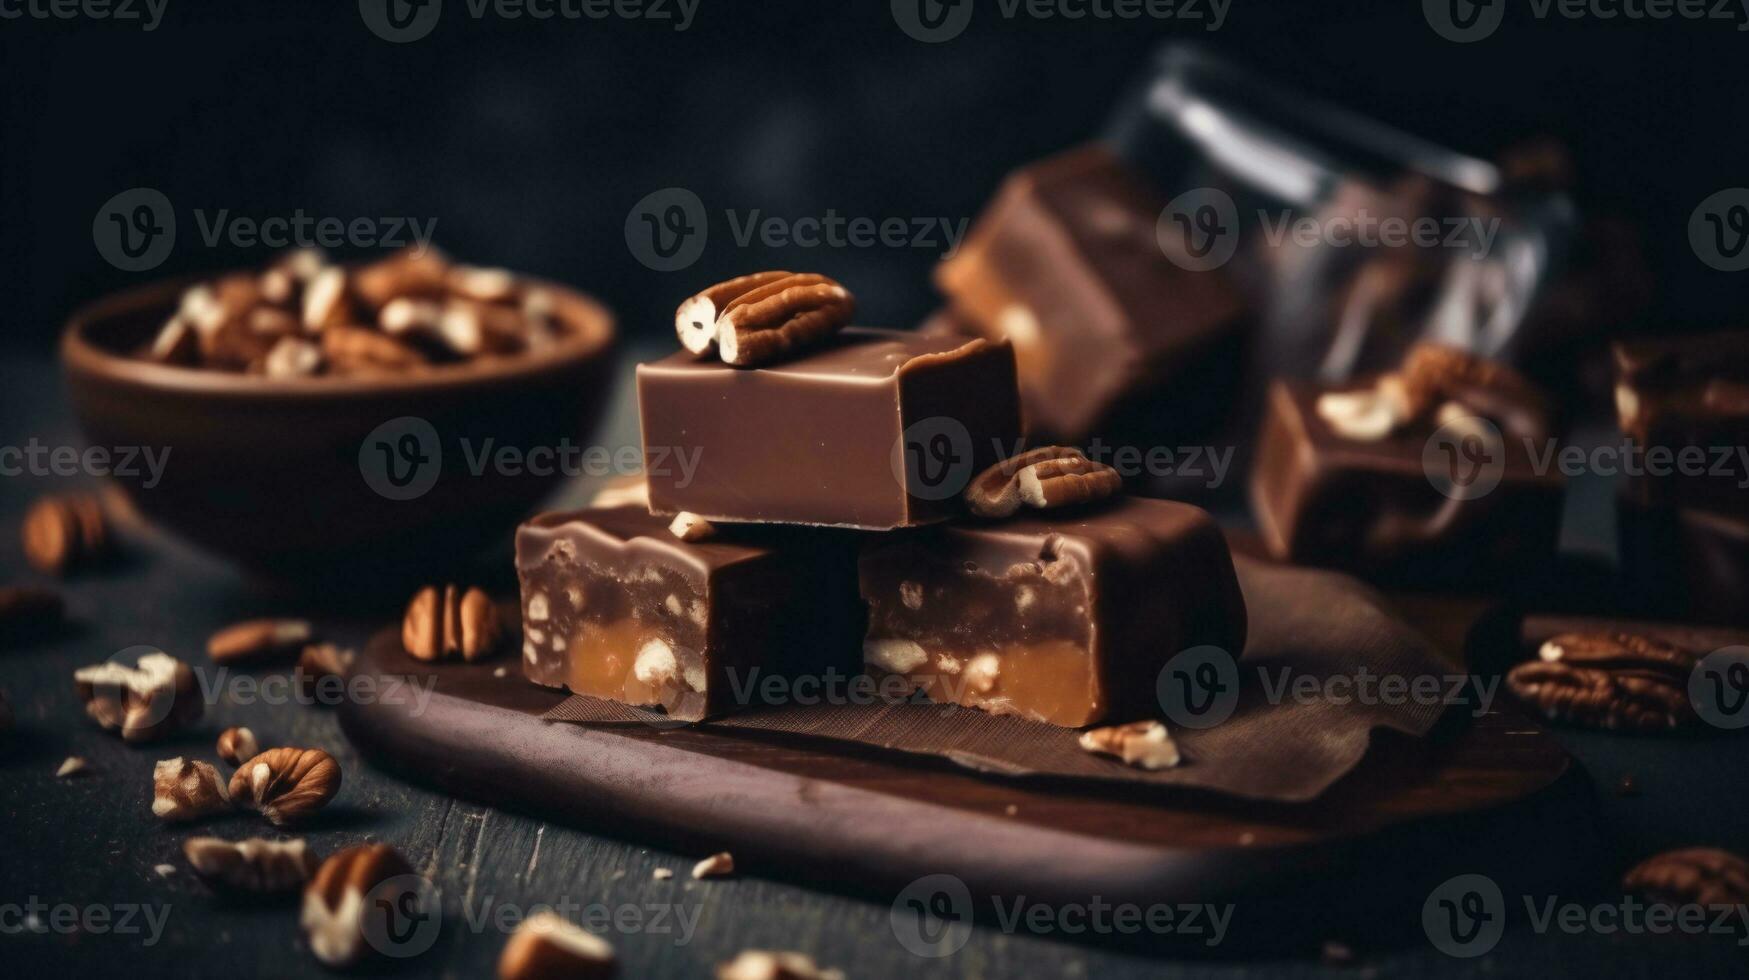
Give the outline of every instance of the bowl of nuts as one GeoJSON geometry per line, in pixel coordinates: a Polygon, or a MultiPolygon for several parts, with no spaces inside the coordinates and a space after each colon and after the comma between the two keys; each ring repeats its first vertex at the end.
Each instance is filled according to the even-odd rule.
{"type": "Polygon", "coordinates": [[[587,438],[601,416],[611,381],[615,328],[611,312],[585,294],[507,272],[454,263],[431,250],[400,252],[372,262],[340,266],[307,249],[282,256],[264,270],[226,274],[210,281],[157,283],[102,299],[74,314],[64,333],[60,351],[74,406],[89,444],[158,461],[153,467],[111,468],[141,513],[204,547],[282,579],[334,578],[465,558],[509,532],[565,476],[560,467],[505,464],[506,452],[524,462],[587,438]]]}

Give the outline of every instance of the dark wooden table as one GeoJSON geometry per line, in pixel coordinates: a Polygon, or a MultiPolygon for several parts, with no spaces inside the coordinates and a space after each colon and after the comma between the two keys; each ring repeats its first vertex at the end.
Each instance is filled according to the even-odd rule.
{"type": "MultiPolygon", "coordinates": [[[[1488,955],[1471,961],[1449,958],[1424,942],[1374,946],[1360,929],[1353,963],[1339,966],[1228,947],[1191,959],[1180,950],[1123,949],[980,926],[956,955],[935,959],[914,956],[894,937],[887,902],[825,893],[750,876],[699,883],[687,877],[693,859],[441,795],[375,771],[347,744],[329,710],[297,704],[220,700],[194,732],[165,744],[130,748],[85,720],[71,685],[71,671],[131,646],[148,644],[202,662],[204,639],[217,626],[252,615],[313,613],[310,602],[252,585],[223,563],[141,525],[123,526],[127,557],[118,567],[64,583],[71,625],[53,638],[0,649],[0,681],[20,724],[0,756],[0,959],[9,975],[316,976],[324,973],[302,945],[293,905],[244,906],[214,897],[188,872],[179,845],[192,831],[161,825],[149,814],[152,763],[181,753],[212,760],[212,739],[226,725],[246,723],[274,743],[323,747],[340,761],[346,781],[338,800],[305,834],[322,854],[366,839],[392,842],[442,889],[445,926],[431,951],[391,972],[462,977],[489,976],[506,937],[501,925],[544,904],[600,926],[617,949],[626,977],[702,977],[744,947],[802,950],[854,977],[1294,976],[1320,974],[1451,976],[1740,976],[1749,956],[1729,938],[1513,932],[1488,955]],[[68,754],[89,759],[91,771],[72,780],[53,777],[68,754]]],[[[1741,740],[1660,741],[1568,733],[1562,737],[1594,776],[1611,845],[1594,857],[1604,879],[1654,849],[1705,842],[1749,851],[1749,770],[1741,740]],[[1623,799],[1608,790],[1626,773],[1637,779],[1641,795],[1623,799]]],[[[80,445],[50,362],[16,358],[0,365],[0,446],[80,445]]],[[[34,496],[94,484],[88,478],[0,476],[0,581],[41,581],[25,567],[13,528],[34,496]]],[[[391,602],[316,619],[325,635],[352,645],[399,612],[391,602]]],[[[266,828],[239,816],[195,830],[240,838],[266,828]]],[[[623,393],[604,443],[636,438],[623,393]]],[[[1597,490],[1576,498],[1578,520],[1595,525],[1597,490]]],[[[1585,902],[1620,901],[1608,893],[1580,897],[1585,902]]],[[[267,670],[246,672],[257,681],[283,674],[267,670]]]]}

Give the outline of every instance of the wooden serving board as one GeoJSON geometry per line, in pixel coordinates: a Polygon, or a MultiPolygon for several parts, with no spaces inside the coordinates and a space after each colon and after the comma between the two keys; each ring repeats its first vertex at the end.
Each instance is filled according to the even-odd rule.
{"type": "Polygon", "coordinates": [[[1234,929],[1271,939],[1420,929],[1421,903],[1433,886],[1458,873],[1481,872],[1526,888],[1552,888],[1591,846],[1589,784],[1542,728],[1514,715],[1488,713],[1456,733],[1418,742],[1381,732],[1363,764],[1311,804],[1260,804],[1150,787],[1107,787],[982,776],[947,763],[840,743],[697,728],[591,727],[540,720],[567,695],[524,682],[514,660],[472,665],[425,665],[402,654],[397,630],[384,630],[362,652],[354,675],[436,682],[423,712],[410,697],[350,700],[341,708],[342,729],[373,763],[476,801],[533,812],[574,826],[699,854],[729,849],[739,869],[893,901],[907,885],[927,875],[953,874],[987,910],[986,896],[1052,903],[1234,903],[1234,929]]]}

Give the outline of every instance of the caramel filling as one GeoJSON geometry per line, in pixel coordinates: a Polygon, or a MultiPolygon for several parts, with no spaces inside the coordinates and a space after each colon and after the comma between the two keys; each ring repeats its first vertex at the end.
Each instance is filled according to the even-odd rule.
{"type": "Polygon", "coordinates": [[[1000,714],[1013,714],[1066,727],[1081,727],[1099,719],[1103,708],[1094,673],[1092,658],[1084,645],[1063,639],[1008,643],[994,650],[920,641],[870,639],[865,650],[869,665],[904,677],[934,701],[977,708],[1000,714]]]}

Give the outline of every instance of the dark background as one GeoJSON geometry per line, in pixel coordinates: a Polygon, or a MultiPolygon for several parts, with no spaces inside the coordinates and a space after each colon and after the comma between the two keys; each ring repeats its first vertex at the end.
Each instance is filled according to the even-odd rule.
{"type": "Polygon", "coordinates": [[[778,263],[822,269],[854,285],[867,323],[909,325],[933,307],[932,249],[817,249],[790,253],[738,248],[719,220],[724,207],[779,216],[974,216],[1006,170],[1098,133],[1162,40],[1194,38],[1283,80],[1471,153],[1488,155],[1532,135],[1553,134],[1573,147],[1582,205],[1629,218],[1644,235],[1658,292],[1649,320],[1659,328],[1731,325],[1749,279],[1707,269],[1687,247],[1686,221],[1702,197],[1744,181],[1739,79],[1749,36],[1728,22],[1535,19],[1530,2],[1513,2],[1492,38],[1462,46],[1436,36],[1417,2],[1234,2],[1221,31],[1181,22],[1002,19],[995,0],[978,0],[970,29],[947,44],[923,45],[898,30],[886,0],[701,0],[690,30],[642,20],[473,20],[464,0],[450,0],[429,37],[399,46],[372,35],[353,1],[201,4],[172,0],[154,33],[113,21],[0,20],[0,281],[7,285],[0,348],[43,353],[71,309],[105,291],[155,277],[262,262],[269,252],[206,247],[194,226],[194,209],[248,216],[436,217],[436,241],[455,256],[569,281],[605,298],[634,335],[664,331],[673,305],[704,282],[778,263]],[[682,273],[652,273],[628,253],[622,231],[629,208],[648,192],[672,185],[698,192],[716,223],[704,258],[682,273]],[[91,219],[110,196],[137,185],[161,189],[178,209],[178,242],[168,262],[150,273],[124,273],[105,263],[92,244],[91,219]]]}

